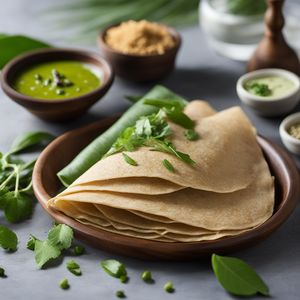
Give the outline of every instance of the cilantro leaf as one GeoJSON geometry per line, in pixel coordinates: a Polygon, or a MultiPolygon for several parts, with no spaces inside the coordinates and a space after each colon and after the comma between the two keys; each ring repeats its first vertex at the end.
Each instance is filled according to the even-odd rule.
{"type": "Polygon", "coordinates": [[[13,231],[6,227],[2,225],[0,225],[0,247],[1,247],[6,250],[12,251],[16,251],[17,249],[18,240],[17,236],[13,231]]]}
{"type": "Polygon", "coordinates": [[[61,250],[70,248],[72,243],[73,237],[73,230],[68,226],[64,224],[60,224],[55,226],[49,231],[48,236],[49,243],[56,246],[61,250]]]}
{"type": "Polygon", "coordinates": [[[32,214],[33,208],[32,200],[30,196],[24,193],[18,193],[16,196],[14,192],[10,192],[6,194],[5,195],[5,199],[6,199],[4,207],[4,211],[6,219],[10,222],[13,223],[19,222],[29,218],[32,214]]]}
{"type": "Polygon", "coordinates": [[[35,254],[35,258],[37,265],[41,268],[49,261],[53,259],[58,258],[61,254],[62,250],[70,248],[73,238],[73,230],[68,226],[64,224],[60,224],[58,225],[54,225],[49,231],[47,239],[43,241],[39,240],[33,236],[31,236],[27,244],[27,248],[31,250],[34,249],[35,254]]]}
{"type": "Polygon", "coordinates": [[[67,263],[67,269],[73,274],[77,276],[78,276],[82,275],[81,268],[80,270],[80,265],[73,260],[69,260],[67,263]]]}
{"type": "Polygon", "coordinates": [[[59,257],[61,253],[61,251],[57,245],[53,244],[48,240],[43,241],[37,240],[35,242],[35,246],[34,250],[35,254],[35,260],[38,266],[41,268],[49,261],[51,260],[59,257]]]}

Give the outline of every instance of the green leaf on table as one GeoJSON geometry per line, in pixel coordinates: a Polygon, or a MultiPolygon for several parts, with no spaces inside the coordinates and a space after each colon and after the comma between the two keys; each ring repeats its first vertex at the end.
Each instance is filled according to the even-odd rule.
{"type": "Polygon", "coordinates": [[[6,35],[1,34],[0,43],[0,69],[2,69],[5,65],[7,63],[12,59],[17,56],[28,51],[41,48],[47,48],[51,46],[41,41],[28,37],[20,35],[4,36],[6,35]]]}
{"type": "Polygon", "coordinates": [[[102,261],[100,264],[104,271],[111,276],[117,278],[128,275],[125,267],[122,263],[118,261],[113,259],[109,259],[109,260],[102,261]]]}
{"type": "Polygon", "coordinates": [[[33,146],[39,145],[43,145],[47,144],[55,138],[53,135],[45,132],[29,132],[19,136],[14,140],[10,150],[9,153],[16,153],[26,149],[33,146]]]}
{"type": "Polygon", "coordinates": [[[48,239],[51,244],[56,246],[61,250],[67,249],[71,247],[73,239],[73,230],[68,226],[64,224],[58,224],[60,225],[56,225],[49,231],[48,235],[48,239]]]}
{"type": "Polygon", "coordinates": [[[69,260],[67,263],[67,269],[73,274],[77,276],[81,276],[82,274],[80,267],[80,265],[73,260],[69,260]]]}
{"type": "Polygon", "coordinates": [[[35,242],[35,246],[34,250],[35,254],[35,260],[38,266],[41,268],[48,262],[53,259],[55,259],[59,257],[61,253],[61,250],[55,245],[53,245],[48,239],[44,241],[36,240],[35,242]]]}
{"type": "Polygon", "coordinates": [[[212,267],[215,274],[218,280],[225,290],[235,295],[240,296],[251,296],[259,293],[265,296],[269,296],[269,289],[263,281],[255,271],[245,262],[240,259],[229,257],[221,256],[214,254],[212,256],[212,267]]]}
{"type": "Polygon", "coordinates": [[[1,247],[6,250],[12,251],[16,251],[17,249],[18,240],[17,236],[13,231],[6,227],[2,225],[0,225],[0,247],[1,247]]]}
{"type": "Polygon", "coordinates": [[[6,194],[5,193],[6,202],[5,200],[4,209],[4,213],[7,220],[12,223],[16,223],[27,219],[32,215],[33,207],[33,205],[32,200],[30,196],[24,193],[18,193],[16,196],[14,192],[10,192],[6,194]]]}

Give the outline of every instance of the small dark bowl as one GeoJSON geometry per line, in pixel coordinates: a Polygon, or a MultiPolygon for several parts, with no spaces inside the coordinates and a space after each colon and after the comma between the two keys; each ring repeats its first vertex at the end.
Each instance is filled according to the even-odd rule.
{"type": "Polygon", "coordinates": [[[109,64],[103,58],[96,54],[84,51],[65,49],[44,49],[42,50],[32,51],[17,57],[7,64],[3,70],[1,78],[1,85],[3,90],[11,99],[27,109],[33,114],[42,119],[50,121],[63,121],[72,119],[80,116],[88,110],[92,105],[103,97],[111,86],[114,78],[114,74],[109,64]],[[90,92],[80,96],[67,99],[57,100],[47,100],[35,98],[21,94],[14,89],[13,85],[16,75],[25,68],[29,67],[35,64],[59,60],[71,60],[91,64],[102,70],[101,82],[101,86],[90,92]]]}
{"type": "Polygon", "coordinates": [[[100,50],[104,57],[109,61],[117,75],[122,78],[125,79],[138,82],[154,81],[162,78],[169,74],[174,69],[176,57],[181,44],[181,38],[179,33],[174,29],[170,27],[166,27],[173,38],[175,42],[175,46],[167,50],[164,54],[150,55],[135,55],[123,53],[108,46],[105,40],[106,33],[108,29],[118,26],[120,24],[116,24],[108,27],[101,32],[99,34],[97,39],[100,50]]]}

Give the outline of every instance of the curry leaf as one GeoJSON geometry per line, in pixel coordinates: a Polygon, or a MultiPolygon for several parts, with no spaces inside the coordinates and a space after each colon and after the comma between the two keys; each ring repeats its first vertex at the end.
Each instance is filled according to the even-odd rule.
{"type": "Polygon", "coordinates": [[[0,247],[1,247],[6,250],[12,251],[16,251],[17,249],[18,240],[17,236],[13,231],[6,227],[2,225],[0,225],[0,247]]]}
{"type": "Polygon", "coordinates": [[[248,264],[238,258],[219,256],[213,253],[212,258],[212,267],[215,274],[218,280],[225,290],[235,295],[242,296],[251,296],[259,293],[265,296],[269,296],[269,291],[267,286],[259,276],[248,264]]]}
{"type": "Polygon", "coordinates": [[[27,133],[19,136],[15,139],[9,152],[10,153],[16,153],[36,145],[41,145],[46,144],[53,140],[54,136],[48,133],[44,132],[29,132],[27,133]]]}
{"type": "Polygon", "coordinates": [[[122,263],[118,261],[113,259],[109,259],[109,260],[102,261],[100,264],[104,271],[113,277],[119,278],[122,276],[126,276],[127,274],[126,268],[125,267],[122,263]]]}
{"type": "Polygon", "coordinates": [[[50,47],[49,45],[43,42],[24,36],[21,35],[5,36],[1,34],[0,43],[1,54],[0,57],[0,69],[2,69],[7,62],[8,62],[16,56],[18,55],[34,49],[50,47]]]}

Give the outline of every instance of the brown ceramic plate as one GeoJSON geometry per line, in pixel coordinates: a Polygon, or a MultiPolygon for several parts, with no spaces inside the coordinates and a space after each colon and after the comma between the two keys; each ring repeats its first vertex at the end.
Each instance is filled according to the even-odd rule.
{"type": "Polygon", "coordinates": [[[230,237],[226,237],[213,241],[207,241],[187,243],[168,243],[152,241],[120,235],[93,228],[82,224],[67,216],[54,210],[47,208],[46,204],[48,199],[57,194],[62,187],[56,175],[56,173],[69,163],[78,153],[82,149],[97,136],[111,125],[113,124],[117,117],[105,119],[79,129],[64,134],[55,140],[43,151],[38,160],[34,169],[33,178],[33,185],[35,194],[43,208],[58,222],[67,224],[73,228],[77,238],[84,240],[95,246],[105,250],[130,256],[149,259],[158,259],[175,260],[192,259],[208,255],[212,253],[226,253],[238,250],[252,246],[268,237],[273,232],[288,218],[296,206],[300,192],[299,177],[298,171],[294,163],[284,150],[262,137],[258,137],[258,141],[263,151],[272,173],[275,178],[276,190],[276,201],[274,215],[262,225],[254,229],[242,234],[230,237]]]}

